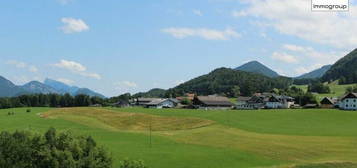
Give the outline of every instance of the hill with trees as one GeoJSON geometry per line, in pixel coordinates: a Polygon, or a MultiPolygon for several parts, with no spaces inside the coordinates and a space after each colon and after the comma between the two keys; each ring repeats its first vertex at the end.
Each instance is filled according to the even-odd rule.
{"type": "Polygon", "coordinates": [[[186,93],[195,93],[201,95],[205,95],[218,94],[225,95],[231,97],[235,96],[238,94],[249,96],[256,92],[268,92],[275,88],[282,89],[288,88],[292,84],[293,80],[290,78],[285,77],[281,77],[271,78],[260,74],[241,71],[228,68],[219,68],[206,75],[203,75],[184,83],[174,88],[170,89],[166,92],[166,97],[172,97],[181,96],[186,93]]]}
{"type": "Polygon", "coordinates": [[[344,57],[338,61],[323,75],[321,79],[325,82],[329,82],[337,80],[339,80],[339,84],[348,84],[357,83],[357,49],[355,49],[344,57]]]}
{"type": "Polygon", "coordinates": [[[252,61],[235,68],[235,70],[238,70],[248,72],[256,73],[264,75],[270,77],[276,77],[280,76],[279,74],[266,66],[261,63],[257,61],[252,61]]]}
{"type": "Polygon", "coordinates": [[[155,88],[153,89],[152,89],[147,92],[140,92],[133,95],[133,97],[155,97],[153,98],[157,97],[158,98],[165,97],[166,90],[165,89],[155,88]]]}
{"type": "Polygon", "coordinates": [[[300,76],[296,77],[296,79],[307,79],[320,78],[333,66],[331,65],[326,65],[322,67],[312,71],[308,73],[306,73],[300,76]]]}

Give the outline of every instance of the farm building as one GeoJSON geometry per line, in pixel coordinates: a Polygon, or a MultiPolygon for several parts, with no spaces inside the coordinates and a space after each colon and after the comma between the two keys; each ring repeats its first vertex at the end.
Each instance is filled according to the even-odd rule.
{"type": "Polygon", "coordinates": [[[287,96],[283,96],[274,95],[270,96],[268,100],[265,104],[265,108],[272,109],[282,108],[283,109],[292,108],[290,107],[294,105],[294,98],[287,96]]]}
{"type": "Polygon", "coordinates": [[[271,109],[282,108],[290,108],[294,105],[294,101],[293,97],[276,95],[268,93],[263,93],[265,94],[255,94],[251,97],[238,97],[237,99],[237,103],[236,108],[239,109],[258,109],[267,108],[271,109]]]}
{"type": "Polygon", "coordinates": [[[112,105],[112,106],[117,107],[123,108],[124,107],[129,107],[130,106],[129,102],[124,100],[121,100],[117,102],[112,105]]]}
{"type": "Polygon", "coordinates": [[[232,109],[233,105],[227,97],[217,96],[198,96],[194,98],[193,103],[194,106],[201,109],[232,109]]]}
{"type": "Polygon", "coordinates": [[[341,100],[339,104],[339,108],[343,110],[357,110],[357,93],[349,93],[345,95],[341,98],[341,100]]]}
{"type": "Polygon", "coordinates": [[[177,100],[171,99],[155,99],[150,102],[145,104],[144,106],[147,108],[159,108],[157,109],[166,108],[172,108],[176,107],[178,103],[177,104],[177,100]]]}
{"type": "Polygon", "coordinates": [[[251,97],[239,97],[237,98],[237,102],[236,109],[259,109],[264,108],[264,96],[261,96],[255,95],[251,97]]]}
{"type": "Polygon", "coordinates": [[[332,98],[326,97],[324,97],[320,102],[321,105],[319,106],[322,108],[334,108],[336,106],[337,102],[337,100],[332,98]]]}
{"type": "Polygon", "coordinates": [[[135,105],[140,106],[145,106],[146,104],[151,102],[155,100],[161,100],[158,98],[138,98],[133,101],[135,101],[135,105]]]}

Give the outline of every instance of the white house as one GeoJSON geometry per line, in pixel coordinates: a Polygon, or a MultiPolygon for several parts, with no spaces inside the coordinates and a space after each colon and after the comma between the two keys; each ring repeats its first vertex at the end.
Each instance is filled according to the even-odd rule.
{"type": "Polygon", "coordinates": [[[159,108],[157,109],[166,108],[172,108],[177,106],[177,102],[172,99],[155,99],[150,102],[145,104],[145,107],[148,108],[159,108]]]}
{"type": "Polygon", "coordinates": [[[339,108],[343,110],[357,110],[357,93],[349,93],[347,94],[341,98],[341,100],[339,104],[339,108]]]}
{"type": "Polygon", "coordinates": [[[293,104],[294,106],[294,98],[287,96],[282,96],[272,95],[268,100],[265,105],[266,108],[271,109],[284,108],[282,109],[290,108],[293,104]]]}

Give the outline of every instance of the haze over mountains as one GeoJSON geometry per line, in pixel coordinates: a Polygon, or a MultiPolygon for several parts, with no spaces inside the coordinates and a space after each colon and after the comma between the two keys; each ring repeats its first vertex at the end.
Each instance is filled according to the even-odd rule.
{"type": "Polygon", "coordinates": [[[83,94],[91,96],[95,96],[104,98],[106,96],[103,96],[103,95],[86,88],[81,88],[74,86],[69,86],[61,82],[55,80],[49,79],[47,79],[42,83],[38,81],[32,81],[21,86],[18,86],[13,83],[9,80],[1,76],[0,77],[0,97],[10,97],[17,96],[25,94],[50,94],[48,93],[63,94],[68,93],[72,95],[73,96],[81,94],[83,94]]]}

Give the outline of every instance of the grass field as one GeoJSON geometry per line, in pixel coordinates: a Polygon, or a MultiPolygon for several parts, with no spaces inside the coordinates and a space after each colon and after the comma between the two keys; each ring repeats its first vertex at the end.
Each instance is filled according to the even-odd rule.
{"type": "Polygon", "coordinates": [[[39,108],[32,108],[32,112],[26,113],[26,108],[0,110],[0,130],[30,130],[38,132],[42,132],[52,126],[60,130],[70,130],[74,133],[93,136],[98,142],[112,152],[117,166],[119,161],[127,157],[134,159],[143,159],[150,168],[226,168],[265,167],[270,168],[274,167],[309,168],[328,168],[332,167],[351,168],[357,167],[357,112],[347,111],[315,109],[285,110],[227,111],[212,111],[173,109],[115,108],[65,108],[61,109],[39,108]],[[14,111],[15,115],[7,115],[9,111],[14,111]]]}
{"type": "MultiPolygon", "coordinates": [[[[329,88],[330,86],[331,92],[332,93],[326,94],[318,94],[317,96],[320,100],[324,98],[325,97],[341,97],[345,94],[346,88],[352,86],[356,85],[357,84],[340,85],[339,85],[335,83],[328,84],[329,88]]],[[[296,86],[299,88],[304,89],[302,90],[307,91],[308,86],[306,85],[293,85],[296,86]]]]}

